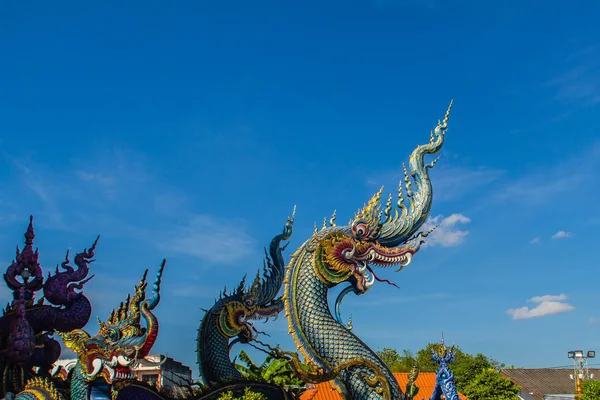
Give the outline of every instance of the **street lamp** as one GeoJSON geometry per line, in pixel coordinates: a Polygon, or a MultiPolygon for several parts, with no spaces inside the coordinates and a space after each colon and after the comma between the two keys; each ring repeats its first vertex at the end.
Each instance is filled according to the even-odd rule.
{"type": "Polygon", "coordinates": [[[570,375],[571,379],[575,378],[576,388],[576,398],[579,398],[582,392],[581,384],[581,380],[593,378],[593,375],[590,376],[588,366],[588,358],[595,358],[595,351],[588,351],[584,356],[584,352],[581,350],[574,350],[568,352],[568,358],[572,359],[574,364],[574,374],[570,375]]]}
{"type": "Polygon", "coordinates": [[[588,351],[587,354],[587,358],[595,358],[595,351],[588,351]]]}

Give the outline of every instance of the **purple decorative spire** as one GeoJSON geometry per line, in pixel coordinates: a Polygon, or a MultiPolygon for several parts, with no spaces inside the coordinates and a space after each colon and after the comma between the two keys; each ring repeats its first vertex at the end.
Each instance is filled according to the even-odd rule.
{"type": "Polygon", "coordinates": [[[21,288],[26,294],[27,300],[33,300],[33,293],[41,289],[43,285],[43,275],[42,270],[38,261],[38,250],[33,251],[33,243],[35,236],[33,225],[33,216],[30,216],[30,222],[25,235],[25,246],[21,252],[17,246],[15,259],[7,269],[6,274],[4,274],[4,278],[9,288],[13,290],[15,299],[20,297],[21,288]]]}

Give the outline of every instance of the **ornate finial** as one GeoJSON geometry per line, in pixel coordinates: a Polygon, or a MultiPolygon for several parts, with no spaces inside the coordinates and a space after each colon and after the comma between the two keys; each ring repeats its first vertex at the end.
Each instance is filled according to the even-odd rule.
{"type": "Polygon", "coordinates": [[[404,163],[402,167],[405,185],[404,191],[400,183],[398,190],[398,200],[396,213],[384,221],[381,226],[378,242],[387,247],[393,247],[410,240],[413,236],[423,225],[430,213],[433,196],[433,190],[429,172],[437,160],[428,164],[424,161],[426,156],[438,154],[443,146],[451,109],[452,101],[442,121],[439,121],[429,138],[428,143],[418,146],[413,151],[409,157],[408,169],[404,163]]]}
{"type": "Polygon", "coordinates": [[[378,232],[380,223],[381,213],[380,203],[381,197],[384,187],[382,186],[379,191],[375,194],[363,208],[356,213],[354,220],[361,220],[369,225],[371,232],[375,234],[378,232]]]}
{"type": "Polygon", "coordinates": [[[30,219],[30,220],[28,228],[25,234],[26,241],[26,245],[33,245],[33,241],[35,237],[35,235],[33,225],[33,217],[31,214],[30,219]]]}
{"type": "Polygon", "coordinates": [[[24,235],[25,239],[25,245],[22,251],[20,253],[17,246],[17,252],[16,261],[20,264],[21,274],[25,269],[32,275],[33,275],[34,270],[40,268],[38,261],[38,251],[33,252],[33,246],[35,235],[33,224],[33,216],[30,216],[30,221],[27,230],[24,235]]]}
{"type": "Polygon", "coordinates": [[[125,302],[121,302],[118,308],[112,310],[106,322],[99,321],[100,329],[100,334],[106,337],[110,337],[110,330],[115,327],[125,336],[139,336],[142,334],[141,321],[141,304],[144,302],[146,293],[145,292],[147,286],[146,279],[148,271],[146,269],[140,281],[134,288],[133,296],[127,295],[125,302]]]}
{"type": "Polygon", "coordinates": [[[318,233],[318,230],[316,222],[314,224],[314,229],[313,233],[318,233]]]}
{"type": "Polygon", "coordinates": [[[247,279],[247,274],[245,274],[242,279],[235,292],[235,293],[239,295],[240,294],[243,292],[245,285],[246,277],[247,279]]]}
{"type": "Polygon", "coordinates": [[[322,229],[325,229],[327,226],[327,219],[328,218],[324,217],[322,229]]]}
{"type": "Polygon", "coordinates": [[[453,103],[453,98],[450,103],[444,118],[443,121],[443,122],[438,121],[438,127],[441,129],[445,130],[447,127],[447,123],[448,123],[451,110],[453,103]]]}
{"type": "Polygon", "coordinates": [[[329,221],[331,226],[335,226],[336,224],[335,225],[336,217],[336,210],[334,210],[332,216],[329,221]]]}
{"type": "Polygon", "coordinates": [[[43,284],[43,275],[38,260],[39,255],[37,249],[34,252],[33,245],[35,236],[33,224],[33,216],[30,216],[30,221],[27,229],[24,235],[25,239],[25,245],[21,252],[17,245],[15,258],[7,269],[6,274],[4,274],[4,278],[9,288],[16,292],[24,287],[28,293],[28,303],[33,301],[33,293],[41,289],[43,284]]]}
{"type": "Polygon", "coordinates": [[[388,221],[391,219],[392,201],[392,194],[390,193],[386,202],[386,207],[384,212],[385,218],[386,216],[386,221],[388,221]]]}

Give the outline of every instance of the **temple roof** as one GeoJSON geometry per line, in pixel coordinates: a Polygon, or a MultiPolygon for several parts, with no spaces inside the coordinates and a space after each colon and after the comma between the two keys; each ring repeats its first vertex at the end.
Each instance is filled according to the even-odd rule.
{"type": "MultiPolygon", "coordinates": [[[[536,400],[543,400],[544,395],[553,394],[574,394],[575,390],[575,381],[570,378],[570,375],[574,373],[573,369],[556,369],[544,368],[536,369],[516,368],[514,369],[506,369],[499,371],[502,375],[510,379],[527,393],[532,395],[536,400]]],[[[596,379],[600,378],[600,369],[594,369],[590,368],[589,373],[594,375],[596,379]]]]}
{"type": "MultiPolygon", "coordinates": [[[[315,389],[311,389],[306,391],[300,396],[300,400],[340,400],[343,398],[334,390],[332,391],[333,386],[328,382],[317,384],[315,389]]],[[[419,388],[419,391],[414,400],[430,399],[433,393],[436,383],[436,373],[432,372],[420,372],[415,383],[419,388]]],[[[408,382],[408,373],[393,373],[402,388],[404,388],[408,382]]],[[[460,400],[467,400],[467,397],[459,393],[460,400]]]]}

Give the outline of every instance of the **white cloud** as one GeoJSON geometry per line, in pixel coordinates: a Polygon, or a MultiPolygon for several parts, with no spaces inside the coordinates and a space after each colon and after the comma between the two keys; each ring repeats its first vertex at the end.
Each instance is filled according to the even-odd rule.
{"type": "Polygon", "coordinates": [[[461,214],[453,214],[445,218],[441,215],[429,218],[423,226],[423,231],[427,231],[437,225],[437,227],[426,239],[424,246],[433,246],[438,245],[442,247],[450,247],[459,245],[469,233],[467,230],[460,230],[455,226],[459,224],[466,224],[472,222],[469,218],[461,214]]]}
{"type": "Polygon", "coordinates": [[[540,237],[536,237],[529,242],[532,244],[539,244],[541,241],[540,237]]]}
{"type": "Polygon", "coordinates": [[[513,320],[536,318],[559,313],[571,311],[575,309],[575,307],[565,302],[567,296],[563,294],[558,295],[546,295],[533,297],[528,301],[537,304],[535,307],[531,308],[524,306],[520,308],[506,310],[507,314],[511,315],[513,320]]]}
{"type": "Polygon", "coordinates": [[[553,239],[558,239],[571,237],[573,235],[571,232],[563,231],[559,231],[553,235],[552,238],[553,239]]]}
{"type": "Polygon", "coordinates": [[[563,294],[559,294],[561,295],[549,295],[537,296],[530,299],[529,301],[535,303],[541,303],[551,301],[563,301],[567,299],[567,296],[563,294]]]}
{"type": "Polygon", "coordinates": [[[188,225],[178,227],[170,234],[168,239],[158,244],[160,248],[171,251],[193,256],[214,262],[235,262],[253,254],[256,246],[253,238],[246,232],[242,223],[238,221],[231,221],[219,220],[207,215],[194,215],[188,225]]]}

